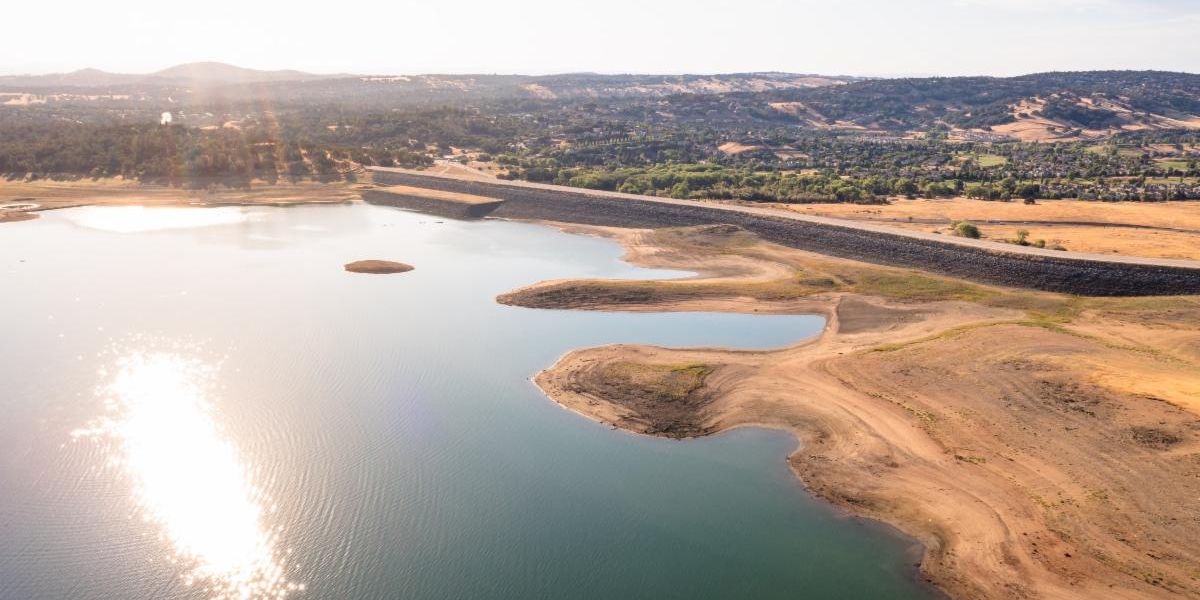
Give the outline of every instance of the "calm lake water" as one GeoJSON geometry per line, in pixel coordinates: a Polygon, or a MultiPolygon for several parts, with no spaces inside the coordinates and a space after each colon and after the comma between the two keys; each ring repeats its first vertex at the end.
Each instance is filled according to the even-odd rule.
{"type": "Polygon", "coordinates": [[[569,277],[657,277],[679,275],[623,264],[617,245],[534,225],[493,221],[461,222],[385,208],[357,206],[185,209],[83,208],[43,213],[42,219],[0,226],[0,598],[699,598],[916,599],[933,595],[914,581],[912,546],[885,528],[844,517],[806,494],[784,461],[797,442],[782,433],[748,429],[684,443],[631,435],[591,422],[546,400],[529,378],[571,348],[619,342],[759,348],[783,346],[820,332],[820,317],[701,314],[633,314],[530,310],[497,305],[494,295],[538,280],[569,277]],[[373,257],[415,264],[412,273],[385,277],[344,273],[343,263],[373,257]]]}

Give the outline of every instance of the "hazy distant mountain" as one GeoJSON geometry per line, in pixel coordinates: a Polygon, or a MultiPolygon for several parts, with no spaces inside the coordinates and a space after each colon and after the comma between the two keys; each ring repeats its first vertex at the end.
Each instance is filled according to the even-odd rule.
{"type": "Polygon", "coordinates": [[[20,86],[55,87],[100,87],[132,84],[144,80],[146,76],[142,75],[109,73],[98,69],[88,68],[67,73],[38,75],[24,75],[0,77],[0,84],[20,86]]]}
{"type": "Polygon", "coordinates": [[[337,78],[353,77],[349,75],[321,75],[292,70],[265,71],[245,68],[218,62],[200,62],[178,65],[149,74],[126,74],[112,73],[92,68],[88,68],[61,74],[0,76],[0,84],[7,87],[24,86],[40,88],[79,87],[148,86],[161,85],[217,85],[277,82],[303,82],[337,78]]]}
{"type": "Polygon", "coordinates": [[[147,75],[151,77],[180,82],[193,82],[219,84],[263,82],[303,81],[351,77],[347,75],[321,75],[292,70],[282,70],[268,71],[245,68],[218,62],[199,62],[178,65],[147,75]]]}

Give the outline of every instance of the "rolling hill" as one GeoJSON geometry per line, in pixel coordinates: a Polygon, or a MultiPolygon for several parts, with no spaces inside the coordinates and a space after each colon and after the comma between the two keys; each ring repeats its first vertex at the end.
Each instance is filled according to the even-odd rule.
{"type": "MultiPolygon", "coordinates": [[[[148,74],[121,74],[89,69],[60,74],[10,76],[0,77],[0,89],[12,92],[33,92],[48,94],[102,88],[106,91],[136,91],[152,94],[165,88],[192,87],[208,89],[232,88],[248,84],[261,85],[280,98],[311,98],[325,101],[340,98],[345,102],[376,99],[380,101],[452,101],[508,99],[559,100],[597,98],[656,98],[681,94],[701,94],[752,93],[802,89],[847,83],[855,78],[769,72],[707,75],[612,75],[581,73],[540,76],[510,75],[351,75],[343,74],[323,75],[292,70],[264,71],[213,62],[201,62],[179,65],[148,74]]],[[[230,89],[227,94],[236,98],[236,90],[230,89]]]]}
{"type": "Polygon", "coordinates": [[[135,74],[113,73],[93,68],[87,68],[67,73],[38,75],[0,76],[0,86],[11,87],[28,87],[37,89],[68,87],[72,88],[121,87],[135,86],[146,87],[169,85],[216,85],[292,81],[299,82],[350,77],[346,75],[321,75],[292,70],[267,71],[245,68],[218,62],[199,62],[178,65],[147,74],[135,74]]]}
{"type": "Polygon", "coordinates": [[[991,134],[1027,141],[1045,141],[1099,137],[1122,131],[1157,129],[1200,129],[1200,75],[1149,71],[1099,71],[1093,72],[1047,73],[1007,78],[973,77],[869,80],[842,86],[764,93],[761,100],[799,125],[816,129],[840,127],[892,132],[927,131],[940,128],[949,132],[991,134]]]}
{"type": "Polygon", "coordinates": [[[749,130],[785,128],[813,131],[877,133],[908,137],[939,131],[951,139],[980,140],[1062,141],[1100,138],[1123,132],[1200,129],[1200,75],[1157,71],[1104,71],[1043,73],[1012,77],[949,77],[870,79],[770,72],[705,75],[665,75],[576,73],[541,76],[511,75],[323,75],[291,70],[264,71],[205,61],[186,64],[143,75],[109,73],[91,68],[64,74],[0,77],[0,101],[11,106],[73,102],[112,107],[114,111],[149,110],[168,105],[201,109],[267,101],[278,107],[334,106],[357,110],[390,110],[401,107],[487,106],[517,115],[548,110],[571,113],[583,118],[749,130]]]}

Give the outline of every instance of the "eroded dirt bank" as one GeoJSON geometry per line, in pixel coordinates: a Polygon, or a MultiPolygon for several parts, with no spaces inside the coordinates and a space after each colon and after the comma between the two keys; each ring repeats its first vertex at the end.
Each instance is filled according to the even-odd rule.
{"type": "Polygon", "coordinates": [[[676,282],[555,281],[504,294],[499,301],[515,305],[591,309],[821,312],[830,323],[819,339],[780,351],[679,350],[625,345],[573,351],[535,379],[552,399],[591,418],[636,432],[671,437],[698,436],[747,424],[792,430],[803,443],[789,463],[810,489],[852,513],[889,522],[925,543],[924,574],[955,598],[1186,598],[1200,596],[1200,299],[1193,297],[1142,299],[1088,299],[975,285],[919,273],[824,257],[764,243],[736,227],[708,226],[654,231],[586,228],[589,232],[619,238],[636,264],[699,271],[701,276],[676,282]]]}

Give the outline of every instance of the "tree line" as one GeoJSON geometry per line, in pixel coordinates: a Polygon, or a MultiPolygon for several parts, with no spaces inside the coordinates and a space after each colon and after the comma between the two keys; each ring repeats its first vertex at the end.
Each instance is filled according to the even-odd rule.
{"type": "Polygon", "coordinates": [[[168,124],[95,124],[68,122],[0,123],[0,172],[7,177],[91,178],[120,177],[151,183],[174,185],[248,187],[255,181],[271,184],[284,180],[295,182],[303,180],[332,181],[353,178],[357,164],[414,167],[431,164],[430,157],[418,152],[351,148],[309,141],[299,137],[289,139],[273,135],[268,128],[251,124],[245,127],[204,129],[168,124]]]}

